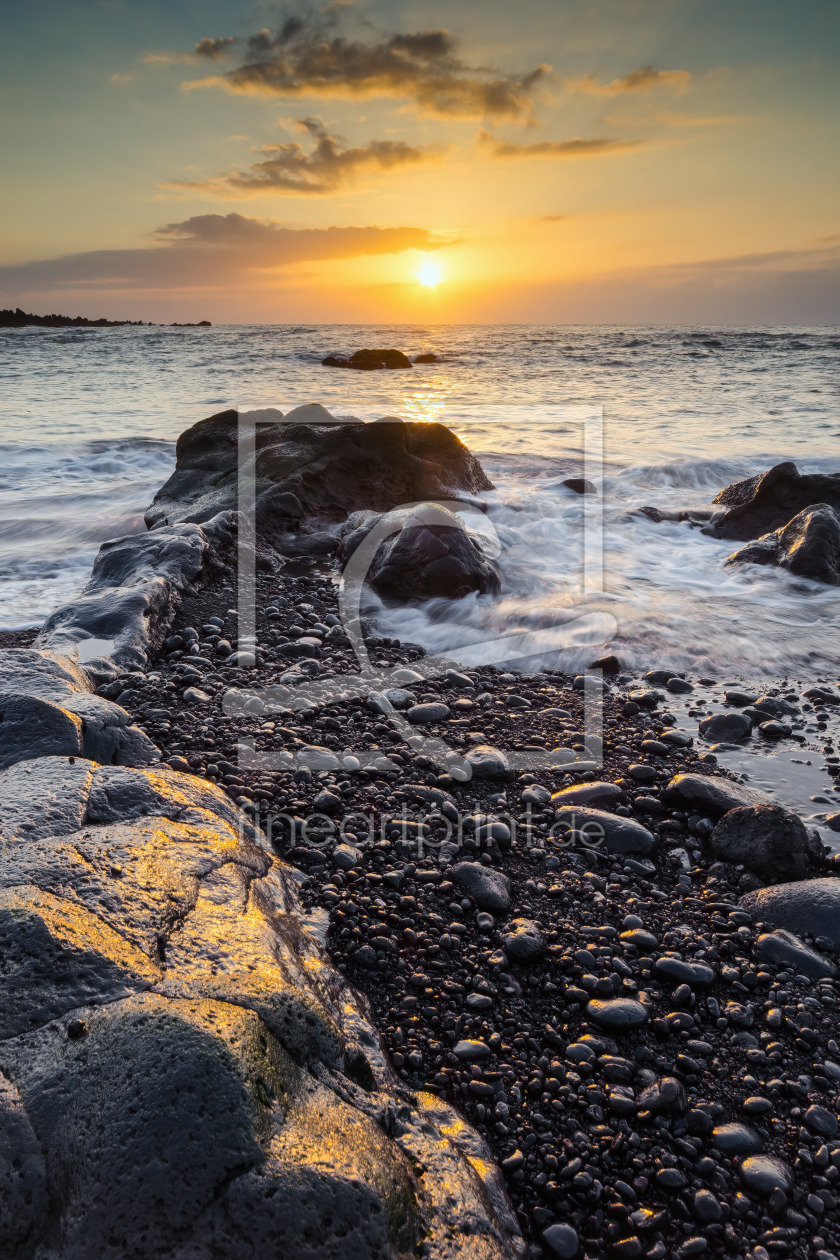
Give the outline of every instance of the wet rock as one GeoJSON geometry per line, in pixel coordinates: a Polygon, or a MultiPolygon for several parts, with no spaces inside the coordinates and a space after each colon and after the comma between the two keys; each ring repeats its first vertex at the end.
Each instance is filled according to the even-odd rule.
{"type": "Polygon", "coordinates": [[[840,584],[840,518],[831,506],[821,502],[800,512],[784,526],[745,545],[727,559],[728,566],[750,563],[783,567],[798,576],[833,585],[840,584]]]}
{"type": "Polygon", "coordinates": [[[170,617],[178,594],[187,588],[200,573],[216,536],[214,529],[224,531],[230,519],[209,520],[215,513],[208,513],[206,531],[193,524],[171,524],[147,534],[134,535],[102,543],[88,582],[78,597],[49,616],[36,639],[37,647],[73,656],[81,645],[94,654],[84,661],[84,670],[99,682],[115,675],[114,662],[125,669],[146,667],[159,637],[170,617]]]}
{"type": "Polygon", "coordinates": [[[635,820],[614,815],[597,809],[565,806],[556,811],[555,835],[571,831],[582,837],[582,842],[594,848],[602,846],[614,852],[647,854],[654,848],[655,840],[653,834],[635,820]]]}
{"type": "Polygon", "coordinates": [[[743,1161],[739,1171],[743,1183],[746,1189],[763,1198],[769,1198],[777,1189],[787,1193],[792,1189],[793,1179],[789,1165],[779,1158],[765,1155],[751,1155],[743,1161]]]}
{"type": "Polygon", "coordinates": [[[582,477],[573,477],[562,480],[562,484],[574,492],[580,495],[593,495],[597,494],[597,488],[591,481],[582,477]]]}
{"type": "Polygon", "coordinates": [[[490,1057],[491,1051],[487,1044],[481,1041],[466,1040],[462,1040],[457,1042],[453,1049],[453,1052],[457,1058],[465,1062],[477,1062],[490,1057]]]}
{"type": "Polygon", "coordinates": [[[734,1122],[716,1126],[712,1133],[712,1140],[716,1148],[724,1154],[731,1157],[753,1155],[761,1151],[763,1147],[763,1141],[756,1132],[744,1124],[734,1122]]]}
{"type": "Polygon", "coordinates": [[[647,1022],[647,1013],[642,1003],[630,998],[618,998],[608,1000],[594,999],[588,1003],[586,1008],[587,1016],[601,1027],[609,1031],[619,1032],[630,1031],[640,1028],[647,1022]]]}
{"type": "Polygon", "coordinates": [[[763,933],[757,938],[755,954],[757,961],[792,967],[811,978],[832,977],[837,974],[835,966],[823,955],[805,945],[797,936],[783,929],[778,929],[771,933],[763,933]]]}
{"type": "Polygon", "coordinates": [[[533,962],[544,956],[547,946],[545,937],[537,924],[527,918],[513,919],[502,931],[500,939],[505,952],[511,961],[524,964],[533,962]]]}
{"type": "Polygon", "coordinates": [[[498,594],[502,586],[497,568],[484,554],[479,543],[469,534],[460,516],[436,503],[424,503],[412,508],[381,517],[375,524],[375,538],[383,531],[389,531],[372,556],[367,575],[372,588],[386,599],[405,601],[438,598],[459,599],[470,593],[498,594]]]}
{"type": "Polygon", "coordinates": [[[739,741],[748,737],[752,729],[752,725],[748,717],[740,713],[719,713],[710,716],[699,723],[699,731],[708,742],[739,741]]]}
{"type": "Polygon", "coordinates": [[[774,805],[773,800],[761,791],[722,777],[689,772],[678,774],[671,779],[663,795],[667,804],[681,808],[688,808],[713,817],[718,817],[739,806],[774,805]]]}
{"type": "Polygon", "coordinates": [[[836,949],[840,944],[840,879],[832,876],[782,884],[749,892],[741,899],[740,904],[757,919],[798,934],[810,934],[828,938],[836,949]]]}
{"type": "MultiPolygon", "coordinates": [[[[472,494],[492,488],[476,460],[456,436],[442,425],[386,420],[371,424],[335,421],[324,409],[314,405],[288,413],[284,419],[278,412],[256,417],[256,499],[258,526],[276,527],[268,509],[272,494],[289,493],[296,495],[303,516],[311,520],[338,521],[361,509],[380,511],[427,499],[450,500],[460,492],[472,494]]],[[[237,450],[239,417],[236,411],[225,411],[200,422],[179,437],[176,449],[176,470],[147,511],[146,523],[154,532],[161,524],[179,520],[205,521],[224,509],[236,509],[238,477],[237,450]]]]}
{"type": "Polygon", "coordinates": [[[785,462],[755,476],[728,486],[717,495],[713,502],[720,505],[720,510],[714,513],[704,531],[717,537],[745,541],[782,528],[804,509],[817,504],[840,510],[840,474],[800,474],[794,462],[785,462]]]}
{"type": "Polygon", "coordinates": [[[709,844],[714,855],[723,861],[743,865],[766,881],[789,881],[801,879],[821,864],[822,853],[796,813],[775,805],[739,806],[727,812],[716,825],[709,838],[709,844]]]}
{"type": "MultiPolygon", "coordinates": [[[[358,370],[397,369],[410,369],[413,363],[404,353],[396,349],[363,349],[355,352],[347,358],[329,355],[322,360],[322,365],[333,367],[358,370]]],[[[416,362],[434,362],[436,357],[418,356],[416,362]]]]}
{"type": "Polygon", "coordinates": [[[480,908],[496,914],[503,914],[511,907],[510,886],[507,877],[500,872],[479,863],[469,862],[460,862],[448,871],[448,877],[469,893],[480,908]]]}
{"type": "Polygon", "coordinates": [[[44,756],[71,755],[83,755],[83,727],[81,719],[58,705],[32,696],[3,692],[0,696],[0,727],[2,731],[2,743],[0,747],[0,770],[21,761],[44,756]]]}

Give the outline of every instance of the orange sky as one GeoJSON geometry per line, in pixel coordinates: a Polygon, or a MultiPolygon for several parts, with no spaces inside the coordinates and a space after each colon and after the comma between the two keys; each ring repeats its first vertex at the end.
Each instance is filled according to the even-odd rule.
{"type": "Polygon", "coordinates": [[[91,5],[42,0],[13,14],[1,56],[3,157],[0,304],[155,320],[393,322],[833,322],[840,319],[836,148],[838,7],[816,0],[797,7],[775,0],[524,0],[524,4],[339,4],[297,9],[210,1],[168,7],[158,0],[107,0],[91,5]]]}

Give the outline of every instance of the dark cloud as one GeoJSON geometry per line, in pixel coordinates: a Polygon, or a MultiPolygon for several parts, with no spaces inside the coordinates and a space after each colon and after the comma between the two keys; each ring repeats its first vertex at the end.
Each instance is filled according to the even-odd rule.
{"type": "Polygon", "coordinates": [[[630,93],[642,93],[658,87],[667,87],[680,91],[685,90],[691,82],[691,73],[684,70],[662,70],[648,64],[608,83],[601,83],[595,74],[591,74],[566,82],[566,87],[572,90],[591,94],[612,96],[630,93]]]}
{"type": "Polygon", "coordinates": [[[639,141],[627,141],[604,138],[581,139],[577,138],[565,141],[545,141],[530,143],[514,143],[498,140],[485,130],[479,133],[479,142],[488,149],[494,158],[523,158],[544,157],[561,159],[624,152],[640,148],[643,142],[639,141]]]}
{"type": "Polygon", "coordinates": [[[427,230],[413,227],[333,227],[322,229],[296,229],[234,213],[226,215],[208,214],[165,225],[154,232],[155,244],[145,248],[93,251],[0,267],[0,289],[10,293],[70,289],[158,290],[201,289],[259,281],[261,273],[303,262],[396,253],[411,249],[429,250],[440,246],[427,230]]]}
{"type": "Polygon", "coordinates": [[[329,12],[292,14],[284,19],[276,31],[262,30],[246,40],[202,39],[196,49],[213,58],[235,46],[244,53],[240,64],[223,75],[199,81],[188,86],[222,85],[235,92],[255,92],[286,97],[388,97],[411,100],[424,111],[435,115],[529,120],[533,113],[532,92],[551,72],[544,64],[523,75],[500,75],[489,68],[469,66],[458,54],[458,45],[449,32],[439,29],[389,36],[375,33],[366,38],[348,38],[338,30],[343,14],[333,8],[329,12]]]}
{"type": "Polygon", "coordinates": [[[220,60],[230,52],[236,43],[235,37],[228,37],[215,38],[207,37],[200,39],[193,50],[197,56],[204,57],[214,60],[220,60]]]}
{"type": "Polygon", "coordinates": [[[363,146],[346,148],[339,139],[328,134],[319,118],[301,118],[299,125],[315,139],[315,147],[309,153],[297,142],[266,145],[259,151],[265,156],[247,171],[224,175],[212,181],[179,183],[175,187],[208,188],[249,192],[273,191],[315,195],[329,194],[368,171],[384,171],[429,160],[434,154],[401,142],[374,140],[363,146]]]}

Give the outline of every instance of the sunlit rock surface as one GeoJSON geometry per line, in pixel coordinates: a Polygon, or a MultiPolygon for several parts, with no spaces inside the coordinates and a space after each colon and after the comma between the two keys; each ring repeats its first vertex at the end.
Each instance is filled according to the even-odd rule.
{"type": "Polygon", "coordinates": [[[498,1171],[481,1139],[438,1099],[401,1093],[355,995],[331,966],[299,907],[293,873],[262,846],[262,838],[219,788],[174,771],[103,766],[80,757],[51,756],[13,764],[0,775],[0,1254],[12,1260],[80,1260],[157,1255],[189,1260],[216,1254],[234,1258],[410,1257],[422,1243],[428,1257],[512,1258],[521,1252],[521,1240],[498,1171]]]}

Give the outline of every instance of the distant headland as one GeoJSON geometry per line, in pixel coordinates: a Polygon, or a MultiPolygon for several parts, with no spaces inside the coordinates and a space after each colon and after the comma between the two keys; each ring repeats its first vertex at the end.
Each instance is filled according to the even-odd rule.
{"type": "Polygon", "coordinates": [[[199,327],[211,327],[211,321],[203,320],[196,323],[174,323],[167,325],[158,325],[145,321],[90,319],[80,316],[73,317],[57,314],[52,314],[41,316],[24,312],[20,308],[0,310],[0,328],[10,328],[32,326],[55,328],[60,327],[88,327],[92,328],[107,327],[140,326],[199,327]]]}

